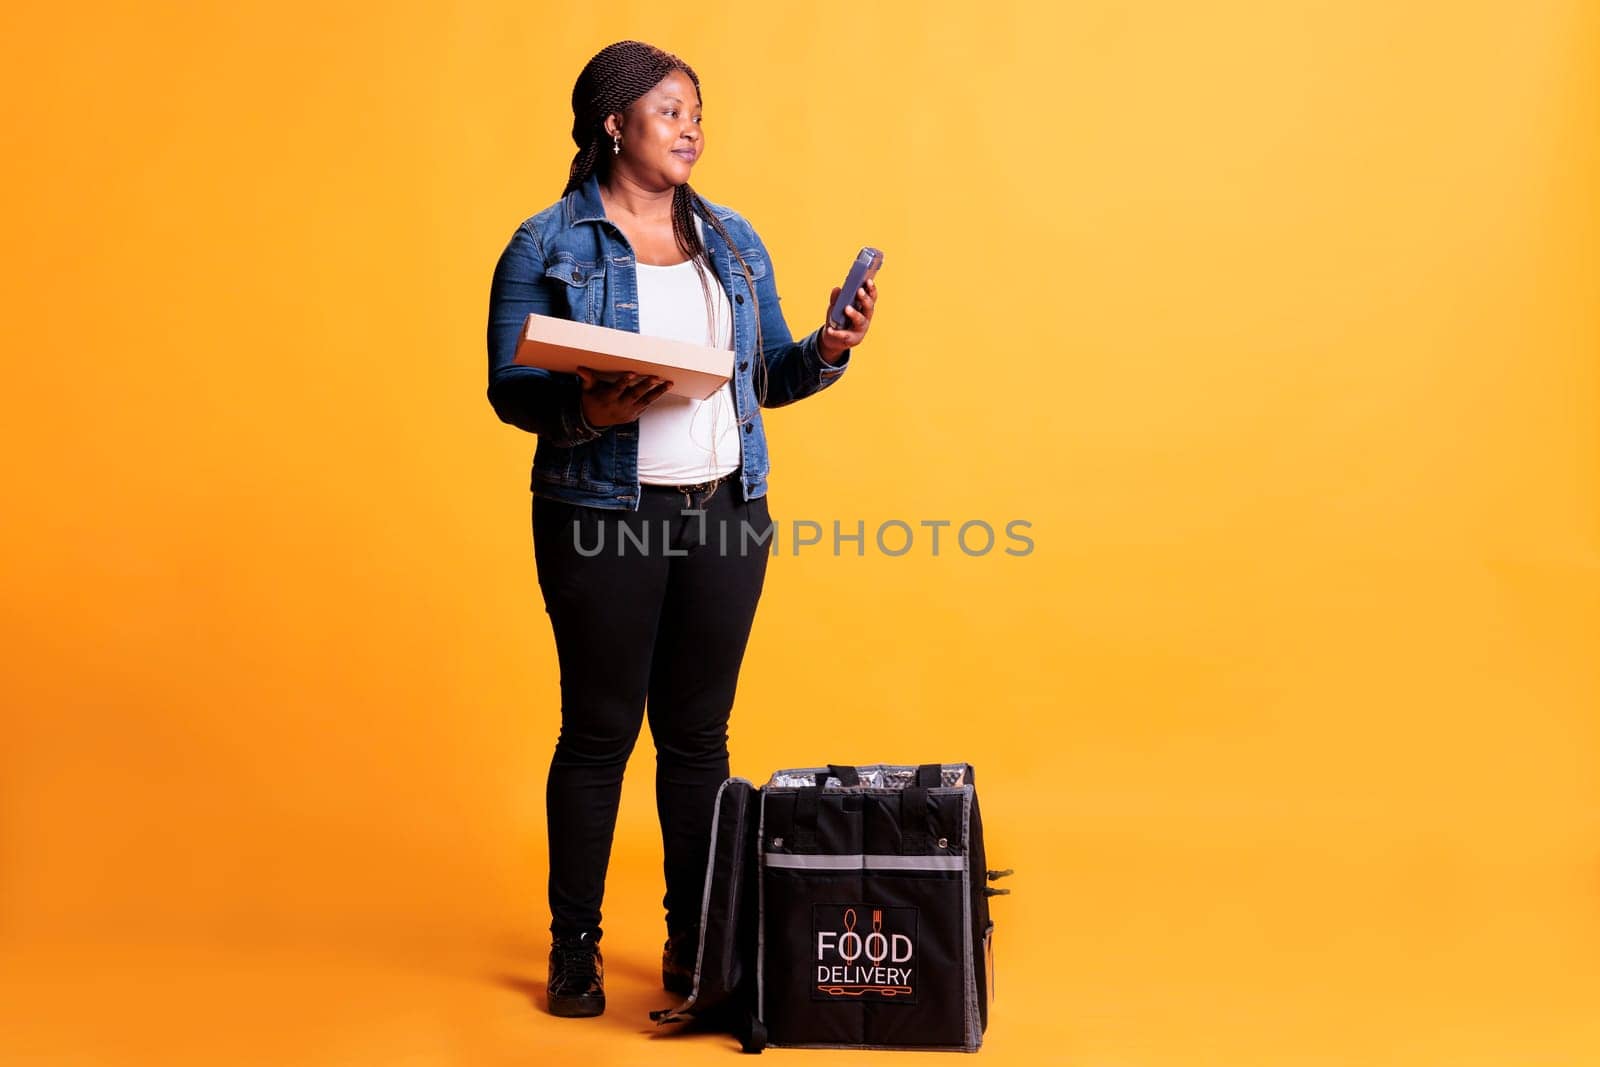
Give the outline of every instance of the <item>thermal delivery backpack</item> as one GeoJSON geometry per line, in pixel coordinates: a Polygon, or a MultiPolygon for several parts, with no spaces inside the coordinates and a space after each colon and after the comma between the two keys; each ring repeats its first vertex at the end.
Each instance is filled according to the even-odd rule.
{"type": "Polygon", "coordinates": [[[760,789],[744,778],[729,778],[716,798],[693,987],[682,1005],[650,1014],[659,1024],[698,1018],[737,1033],[748,1053],[770,1046],[978,1050],[994,992],[994,931],[988,900],[1006,892],[987,883],[1012,872],[987,870],[973,767],[959,764],[832,766],[779,771],[760,789]]]}

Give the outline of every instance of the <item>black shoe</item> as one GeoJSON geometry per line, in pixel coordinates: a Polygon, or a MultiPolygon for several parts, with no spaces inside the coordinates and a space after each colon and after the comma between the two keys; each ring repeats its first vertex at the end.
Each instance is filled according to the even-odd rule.
{"type": "Polygon", "coordinates": [[[666,991],[685,996],[689,995],[693,987],[694,975],[698,951],[699,927],[692,927],[670,935],[664,946],[662,961],[662,982],[666,991]]]}
{"type": "Polygon", "coordinates": [[[600,1015],[605,1009],[603,974],[603,959],[598,944],[586,933],[574,938],[554,938],[550,952],[547,991],[549,1011],[554,1015],[568,1017],[587,1017],[600,1015]]]}

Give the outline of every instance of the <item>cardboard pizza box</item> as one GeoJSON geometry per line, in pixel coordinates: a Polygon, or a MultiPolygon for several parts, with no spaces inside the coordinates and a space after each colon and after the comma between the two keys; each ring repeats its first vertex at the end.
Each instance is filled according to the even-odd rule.
{"type": "Polygon", "coordinates": [[[728,382],[733,372],[734,351],[651,336],[534,313],[528,314],[513,362],[559,372],[575,373],[579,365],[601,372],[635,372],[660,376],[673,382],[670,394],[702,400],[709,398],[728,382]]]}

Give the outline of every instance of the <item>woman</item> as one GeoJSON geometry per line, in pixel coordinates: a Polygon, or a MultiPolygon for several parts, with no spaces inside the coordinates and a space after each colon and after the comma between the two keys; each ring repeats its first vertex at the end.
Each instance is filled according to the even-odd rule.
{"type": "Polygon", "coordinates": [[[772,526],[765,499],[768,462],[759,408],[789,404],[828,387],[842,375],[871,323],[877,287],[864,285],[843,329],[822,326],[795,342],[782,315],[772,265],[760,237],[738,213],[697,196],[687,182],[705,147],[698,77],[685,62],[645,43],[624,40],[604,48],[583,67],[572,94],[576,153],[562,199],[520,225],[501,256],[493,278],[488,329],[490,403],[503,421],[538,435],[531,480],[536,568],[560,664],[561,727],[547,782],[551,932],[549,1011],[560,1016],[592,1016],[604,1011],[600,909],[624,770],[646,713],[657,750],[656,799],[663,835],[667,938],[662,983],[685,993],[693,971],[710,822],[716,790],[728,775],[727,727],[739,670],[764,578],[772,526]],[[512,363],[518,336],[530,311],[733,350],[734,374],[727,386],[704,402],[667,394],[670,382],[651,376],[553,373],[512,363]]]}

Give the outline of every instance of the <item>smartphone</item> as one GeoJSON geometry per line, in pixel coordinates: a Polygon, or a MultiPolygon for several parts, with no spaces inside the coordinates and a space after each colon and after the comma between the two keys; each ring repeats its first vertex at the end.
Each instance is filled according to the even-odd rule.
{"type": "Polygon", "coordinates": [[[845,309],[853,304],[858,290],[868,279],[873,279],[881,267],[884,259],[883,251],[867,246],[862,248],[849,270],[840,292],[828,315],[828,325],[836,329],[844,329],[851,325],[845,314],[845,309]]]}

